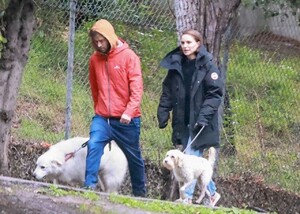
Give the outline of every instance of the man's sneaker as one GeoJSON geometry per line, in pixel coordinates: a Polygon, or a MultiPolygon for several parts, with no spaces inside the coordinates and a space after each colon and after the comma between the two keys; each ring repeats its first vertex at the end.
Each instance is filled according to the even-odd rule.
{"type": "Polygon", "coordinates": [[[137,192],[139,193],[135,192],[137,193],[133,193],[134,197],[146,197],[146,194],[142,192],[137,192]]]}
{"type": "Polygon", "coordinates": [[[83,186],[85,187],[81,187],[86,190],[95,191],[96,187],[90,186],[83,186]]]}
{"type": "Polygon", "coordinates": [[[215,192],[216,193],[212,196],[211,197],[210,199],[211,203],[210,202],[211,207],[214,207],[215,205],[219,200],[221,196],[219,193],[215,192]]]}

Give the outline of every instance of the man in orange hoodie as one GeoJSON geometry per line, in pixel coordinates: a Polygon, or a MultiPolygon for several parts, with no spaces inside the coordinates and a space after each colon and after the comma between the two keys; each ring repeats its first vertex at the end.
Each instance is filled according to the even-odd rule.
{"type": "Polygon", "coordinates": [[[98,181],[98,171],[101,163],[101,159],[105,145],[112,140],[115,140],[118,145],[122,150],[127,158],[128,162],[133,194],[135,196],[145,197],[146,193],[145,182],[145,168],[143,159],[141,154],[139,137],[140,137],[140,123],[141,110],[140,106],[143,92],[143,84],[140,61],[139,57],[130,49],[128,44],[123,40],[117,37],[113,27],[107,20],[101,19],[95,23],[89,31],[89,35],[94,51],[90,58],[89,65],[89,79],[94,105],[94,109],[95,115],[92,120],[90,128],[90,138],[88,144],[88,152],[86,161],[85,188],[95,188],[98,181]]]}

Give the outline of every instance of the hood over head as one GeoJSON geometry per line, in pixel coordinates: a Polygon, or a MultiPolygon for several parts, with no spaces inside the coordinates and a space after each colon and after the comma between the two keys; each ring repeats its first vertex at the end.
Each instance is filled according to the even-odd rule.
{"type": "Polygon", "coordinates": [[[115,31],[111,23],[104,19],[100,19],[94,24],[90,30],[91,31],[95,31],[99,33],[107,39],[111,46],[111,49],[113,49],[117,47],[118,41],[118,37],[115,33],[115,31]]]}

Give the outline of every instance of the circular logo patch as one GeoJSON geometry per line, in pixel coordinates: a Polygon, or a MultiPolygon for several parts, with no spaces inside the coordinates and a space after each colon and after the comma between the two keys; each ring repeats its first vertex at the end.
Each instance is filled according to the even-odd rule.
{"type": "Polygon", "coordinates": [[[214,71],[211,75],[211,77],[213,80],[217,80],[218,78],[218,74],[215,72],[214,71]]]}

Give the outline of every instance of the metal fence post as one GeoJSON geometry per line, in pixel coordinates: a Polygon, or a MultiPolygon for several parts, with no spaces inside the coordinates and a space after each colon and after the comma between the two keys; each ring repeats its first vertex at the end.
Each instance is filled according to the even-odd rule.
{"type": "Polygon", "coordinates": [[[70,137],[71,129],[71,120],[72,100],[72,85],[73,77],[74,57],[74,47],[75,27],[76,8],[77,2],[76,0],[70,0],[70,9],[69,28],[68,49],[68,61],[67,74],[67,78],[66,87],[67,85],[66,101],[65,130],[65,139],[67,139],[70,137]]]}

